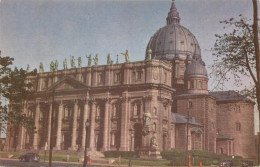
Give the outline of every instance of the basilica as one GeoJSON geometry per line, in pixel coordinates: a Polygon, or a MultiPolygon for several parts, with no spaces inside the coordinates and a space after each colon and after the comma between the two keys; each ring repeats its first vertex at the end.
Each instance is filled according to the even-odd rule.
{"type": "Polygon", "coordinates": [[[34,95],[25,99],[22,104],[23,112],[35,120],[36,133],[29,132],[23,127],[8,126],[5,150],[33,150],[40,151],[50,147],[51,118],[53,114],[53,150],[61,152],[66,151],[76,152],[84,150],[86,143],[89,152],[117,151],[138,151],[147,156],[153,149],[160,151],[174,149],[202,150],[222,154],[240,156],[247,158],[255,157],[254,118],[254,102],[234,91],[208,92],[208,74],[201,56],[201,48],[195,36],[186,28],[180,24],[180,16],[173,0],[166,21],[166,25],[158,30],[150,39],[146,48],[146,54],[143,61],[129,62],[128,52],[125,53],[126,62],[122,63],[112,63],[108,56],[107,65],[98,65],[96,58],[92,63],[90,58],[88,66],[82,67],[80,59],[77,68],[73,59],[70,69],[64,64],[64,70],[59,70],[52,65],[50,72],[44,72],[42,68],[36,76],[31,76],[25,81],[33,83],[34,95]],[[86,128],[86,121],[90,123],[86,128]]]}

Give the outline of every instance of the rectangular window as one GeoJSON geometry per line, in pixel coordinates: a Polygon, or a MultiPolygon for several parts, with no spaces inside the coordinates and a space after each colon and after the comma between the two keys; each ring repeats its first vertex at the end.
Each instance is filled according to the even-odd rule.
{"type": "Polygon", "coordinates": [[[116,73],[115,77],[115,81],[118,82],[121,80],[121,74],[120,73],[116,73]]]}
{"type": "Polygon", "coordinates": [[[241,124],[240,123],[236,123],[236,131],[241,131],[241,124]]]}
{"type": "Polygon", "coordinates": [[[138,80],[142,79],[142,71],[138,71],[138,75],[137,78],[138,80]]]}

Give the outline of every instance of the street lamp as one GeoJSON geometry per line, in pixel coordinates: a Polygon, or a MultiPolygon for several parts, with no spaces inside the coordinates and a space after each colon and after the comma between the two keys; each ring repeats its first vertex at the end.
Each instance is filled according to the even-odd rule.
{"type": "Polygon", "coordinates": [[[133,133],[131,130],[130,134],[131,132],[130,139],[130,159],[129,157],[128,167],[131,167],[132,165],[132,161],[131,163],[132,159],[132,145],[133,137],[133,133]]]}
{"type": "Polygon", "coordinates": [[[83,167],[86,167],[87,163],[86,157],[87,153],[87,128],[88,128],[90,124],[88,118],[85,124],[85,128],[86,132],[85,137],[85,145],[84,158],[84,162],[83,167]]]}

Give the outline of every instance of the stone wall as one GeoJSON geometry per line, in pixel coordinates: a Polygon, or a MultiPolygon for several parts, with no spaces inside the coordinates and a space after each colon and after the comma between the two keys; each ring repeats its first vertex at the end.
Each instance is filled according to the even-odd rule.
{"type": "Polygon", "coordinates": [[[248,158],[254,157],[256,155],[254,145],[254,105],[252,102],[236,101],[232,101],[228,102],[227,101],[223,102],[218,102],[217,109],[217,131],[219,136],[229,136],[233,138],[234,140],[234,146],[233,151],[234,149],[234,155],[242,156],[248,158]]]}

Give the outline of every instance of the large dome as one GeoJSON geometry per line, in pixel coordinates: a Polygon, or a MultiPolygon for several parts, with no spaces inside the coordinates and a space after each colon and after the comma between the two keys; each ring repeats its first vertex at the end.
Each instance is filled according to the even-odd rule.
{"type": "Polygon", "coordinates": [[[184,60],[187,58],[191,60],[192,59],[201,59],[201,52],[199,44],[195,37],[188,29],[184,27],[179,24],[180,20],[180,18],[176,8],[173,0],[170,11],[168,14],[167,21],[167,25],[164,27],[159,29],[151,38],[147,46],[147,52],[149,48],[150,49],[152,50],[152,58],[155,59],[164,59],[168,60],[179,59],[184,60]]]}

